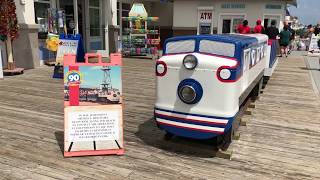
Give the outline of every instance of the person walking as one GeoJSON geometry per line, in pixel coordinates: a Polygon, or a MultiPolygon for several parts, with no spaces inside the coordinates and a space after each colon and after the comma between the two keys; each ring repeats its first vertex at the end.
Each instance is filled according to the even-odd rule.
{"type": "Polygon", "coordinates": [[[292,29],[292,23],[288,23],[288,30],[289,30],[291,34],[289,46],[288,53],[289,55],[294,48],[294,46],[295,42],[294,44],[296,33],[294,29],[292,29]]]}
{"type": "Polygon", "coordinates": [[[244,20],[242,24],[240,24],[237,28],[238,33],[243,34],[249,34],[250,32],[250,27],[248,25],[248,21],[246,20],[244,20]]]}
{"type": "Polygon", "coordinates": [[[289,31],[288,26],[284,26],[283,30],[280,33],[280,40],[281,54],[280,56],[281,58],[284,53],[287,58],[288,54],[288,44],[289,46],[291,36],[291,32],[289,31]]]}
{"type": "Polygon", "coordinates": [[[274,20],[271,21],[271,26],[267,27],[265,31],[266,35],[268,35],[269,40],[273,42],[275,42],[276,50],[276,55],[279,56],[280,54],[280,48],[279,41],[277,39],[279,34],[279,30],[276,26],[276,21],[274,20]]]}
{"type": "Polygon", "coordinates": [[[254,29],[254,33],[260,33],[260,34],[264,33],[264,28],[261,24],[261,20],[259,20],[261,19],[257,20],[256,25],[254,29]]]}
{"type": "Polygon", "coordinates": [[[314,34],[315,30],[312,25],[308,25],[307,28],[308,29],[305,35],[306,41],[306,50],[309,51],[309,49],[311,42],[312,35],[314,34]]]}
{"type": "Polygon", "coordinates": [[[274,40],[276,40],[278,35],[279,35],[279,30],[276,26],[276,21],[274,20],[271,21],[271,26],[267,27],[266,31],[265,32],[267,36],[268,34],[269,39],[274,40]]]}

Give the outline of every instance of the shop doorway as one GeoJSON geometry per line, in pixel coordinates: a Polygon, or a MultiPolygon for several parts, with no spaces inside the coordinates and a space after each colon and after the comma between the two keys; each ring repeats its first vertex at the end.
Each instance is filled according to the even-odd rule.
{"type": "Polygon", "coordinates": [[[243,22],[245,18],[245,15],[221,15],[220,17],[220,21],[218,31],[218,33],[236,33],[237,31],[237,26],[243,22]]]}
{"type": "Polygon", "coordinates": [[[103,35],[102,28],[103,30],[102,19],[102,0],[85,0],[86,5],[87,9],[86,18],[86,22],[87,22],[85,27],[86,33],[86,44],[88,51],[92,51],[101,50],[103,49],[103,35]]]}
{"type": "Polygon", "coordinates": [[[60,8],[65,10],[66,14],[66,21],[67,33],[70,34],[77,33],[81,34],[84,41],[85,50],[88,52],[92,51],[101,50],[103,49],[104,36],[103,31],[103,18],[102,20],[103,14],[102,10],[103,8],[103,0],[60,0],[59,3],[60,8]],[[76,4],[78,6],[73,6],[76,4]]]}
{"type": "Polygon", "coordinates": [[[276,21],[276,27],[279,28],[281,15],[264,15],[264,19],[263,24],[266,29],[267,27],[271,26],[271,23],[273,20],[276,21]]]}

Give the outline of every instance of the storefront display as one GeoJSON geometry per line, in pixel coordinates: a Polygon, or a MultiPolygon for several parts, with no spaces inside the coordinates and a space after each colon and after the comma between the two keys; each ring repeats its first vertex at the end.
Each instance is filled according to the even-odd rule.
{"type": "Polygon", "coordinates": [[[86,54],[84,63],[76,63],[76,55],[66,55],[64,61],[64,86],[65,124],[64,157],[76,156],[99,155],[114,154],[121,155],[124,153],[123,132],[123,105],[121,70],[122,63],[120,54],[111,54],[109,63],[102,62],[102,56],[97,54],[86,54]]]}
{"type": "Polygon", "coordinates": [[[122,41],[123,45],[122,49],[122,53],[127,56],[136,56],[147,55],[158,56],[158,52],[160,44],[160,30],[156,28],[155,23],[160,19],[157,17],[149,17],[142,4],[138,3],[133,4],[132,8],[129,14],[129,17],[122,17],[123,24],[128,23],[128,27],[123,30],[123,37],[122,41]]]}

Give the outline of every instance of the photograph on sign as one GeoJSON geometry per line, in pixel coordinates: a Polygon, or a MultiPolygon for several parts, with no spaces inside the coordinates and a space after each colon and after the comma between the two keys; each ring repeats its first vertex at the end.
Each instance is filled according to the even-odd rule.
{"type": "Polygon", "coordinates": [[[117,66],[80,66],[79,69],[80,74],[76,71],[69,71],[68,67],[64,68],[65,77],[64,94],[64,99],[67,104],[69,103],[69,86],[79,85],[79,105],[88,106],[100,105],[113,104],[121,104],[122,102],[121,72],[121,67],[117,66]]]}
{"type": "Polygon", "coordinates": [[[64,151],[70,153],[75,153],[72,155],[77,155],[76,153],[83,151],[87,152],[91,151],[93,153],[96,151],[98,153],[102,151],[109,150],[116,150],[123,149],[123,134],[122,113],[122,109],[121,105],[112,105],[107,107],[103,106],[90,106],[89,110],[86,106],[72,106],[65,108],[65,134],[64,151]]]}

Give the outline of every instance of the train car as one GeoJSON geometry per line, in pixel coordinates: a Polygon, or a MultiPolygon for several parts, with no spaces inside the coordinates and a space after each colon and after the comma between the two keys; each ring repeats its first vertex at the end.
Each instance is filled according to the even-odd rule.
{"type": "Polygon", "coordinates": [[[222,135],[229,138],[231,137],[233,123],[239,112],[239,107],[251,93],[257,96],[260,91],[268,58],[268,37],[264,35],[250,35],[225,34],[221,35],[206,35],[175,37],[167,40],[164,45],[163,56],[156,63],[156,82],[157,97],[154,112],[156,122],[159,128],[166,131],[169,136],[173,135],[197,139],[210,139],[222,135]]]}

